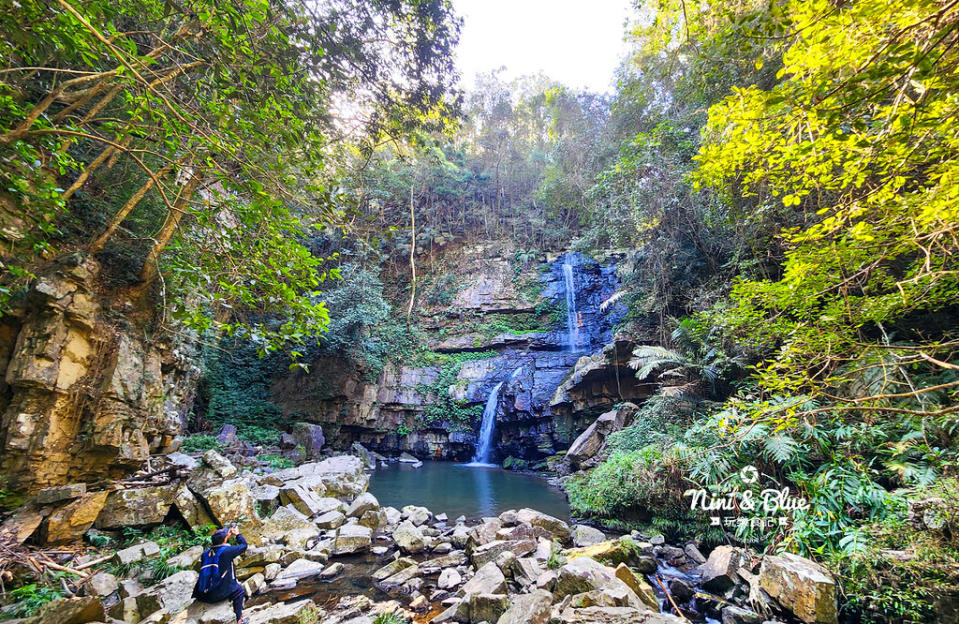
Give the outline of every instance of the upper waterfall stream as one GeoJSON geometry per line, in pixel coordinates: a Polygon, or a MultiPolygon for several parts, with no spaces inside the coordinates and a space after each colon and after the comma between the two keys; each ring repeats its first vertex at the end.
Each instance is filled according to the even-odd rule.
{"type": "Polygon", "coordinates": [[[579,327],[576,304],[576,297],[574,271],[572,264],[567,259],[562,266],[565,285],[565,295],[569,351],[575,351],[579,344],[579,327]]]}
{"type": "Polygon", "coordinates": [[[498,403],[498,396],[504,382],[499,382],[491,391],[484,408],[481,427],[472,464],[489,464],[493,433],[495,428],[495,422],[498,403]]]}

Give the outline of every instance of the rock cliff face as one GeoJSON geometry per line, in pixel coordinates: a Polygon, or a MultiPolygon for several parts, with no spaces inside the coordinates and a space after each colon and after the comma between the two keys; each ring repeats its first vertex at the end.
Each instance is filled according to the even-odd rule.
{"type": "Polygon", "coordinates": [[[133,303],[111,300],[97,291],[98,263],[77,253],[58,260],[52,268],[37,278],[21,305],[0,320],[0,370],[5,371],[0,388],[2,457],[0,469],[9,481],[2,486],[17,491],[30,491],[71,481],[90,481],[125,474],[144,463],[151,452],[173,451],[178,446],[183,411],[198,370],[191,363],[189,346],[160,340],[146,332],[134,321],[138,312],[133,303]]]}
{"type": "MultiPolygon", "coordinates": [[[[633,348],[628,339],[614,339],[614,327],[624,313],[623,305],[602,305],[619,289],[615,257],[603,264],[579,254],[540,258],[540,262],[518,267],[513,257],[477,247],[446,272],[456,278],[455,290],[444,305],[427,305],[420,309],[420,325],[426,329],[430,349],[438,354],[465,354],[453,383],[446,390],[454,400],[477,406],[485,404],[493,388],[502,383],[498,403],[493,456],[499,461],[509,456],[535,460],[567,447],[594,418],[619,401],[642,401],[653,389],[638,383],[625,364],[633,348]],[[572,265],[574,319],[580,339],[576,349],[570,349],[567,326],[567,283],[562,264],[572,265]],[[470,352],[483,356],[468,360],[470,352]]],[[[421,458],[468,460],[473,454],[480,419],[467,432],[443,422],[424,427],[418,424],[425,407],[433,400],[429,390],[441,375],[441,367],[387,366],[375,381],[366,378],[368,373],[340,359],[326,358],[311,362],[309,373],[299,371],[278,377],[273,384],[272,399],[288,413],[321,424],[333,448],[347,449],[354,441],[382,453],[409,452],[421,458]]]]}

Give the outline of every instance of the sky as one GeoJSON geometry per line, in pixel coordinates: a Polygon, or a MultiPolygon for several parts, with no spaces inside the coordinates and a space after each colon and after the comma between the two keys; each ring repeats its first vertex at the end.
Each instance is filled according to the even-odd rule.
{"type": "Polygon", "coordinates": [[[614,82],[613,73],[627,49],[623,41],[624,23],[629,14],[630,0],[452,0],[458,13],[464,20],[460,42],[456,55],[464,86],[468,88],[474,84],[474,75],[504,66],[508,69],[501,75],[506,79],[542,72],[570,87],[599,92],[611,92],[614,82]]]}

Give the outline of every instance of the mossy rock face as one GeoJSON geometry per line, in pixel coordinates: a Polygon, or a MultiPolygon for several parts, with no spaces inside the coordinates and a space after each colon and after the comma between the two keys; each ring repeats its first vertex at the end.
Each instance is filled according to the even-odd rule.
{"type": "Polygon", "coordinates": [[[634,567],[640,563],[644,554],[640,546],[632,538],[625,537],[615,540],[610,540],[583,547],[569,549],[562,551],[569,561],[581,556],[586,556],[610,566],[615,566],[621,563],[634,567]]]}

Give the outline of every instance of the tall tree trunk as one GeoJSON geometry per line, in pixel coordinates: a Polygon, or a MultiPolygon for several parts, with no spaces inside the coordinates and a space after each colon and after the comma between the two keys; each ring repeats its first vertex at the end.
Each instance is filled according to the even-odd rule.
{"type": "Polygon", "coordinates": [[[158,258],[160,253],[169,241],[186,211],[185,208],[191,197],[201,182],[199,173],[194,172],[190,179],[182,189],[172,208],[168,213],[160,230],[154,239],[154,243],[146,258],[140,277],[143,287],[147,286],[158,276],[158,258]]]}

